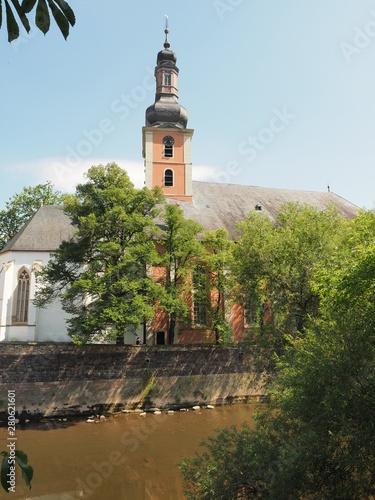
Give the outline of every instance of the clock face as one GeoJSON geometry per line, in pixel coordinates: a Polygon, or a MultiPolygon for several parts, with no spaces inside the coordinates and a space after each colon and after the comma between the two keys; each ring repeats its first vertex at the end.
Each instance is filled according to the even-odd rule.
{"type": "Polygon", "coordinates": [[[172,147],[173,146],[175,141],[174,142],[174,138],[170,136],[167,136],[163,138],[163,144],[168,147],[172,147]]]}

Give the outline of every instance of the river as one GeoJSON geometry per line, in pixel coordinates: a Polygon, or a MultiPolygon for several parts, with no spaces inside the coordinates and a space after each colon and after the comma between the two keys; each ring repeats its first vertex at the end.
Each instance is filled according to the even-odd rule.
{"type": "MultiPolygon", "coordinates": [[[[157,415],[149,413],[144,417],[134,414],[123,414],[94,423],[83,421],[54,421],[22,428],[18,426],[16,430],[17,448],[25,451],[34,470],[32,489],[28,490],[18,474],[15,494],[10,494],[9,498],[26,500],[80,500],[89,498],[93,500],[183,500],[182,480],[177,465],[184,456],[193,456],[202,438],[214,433],[214,429],[232,425],[238,425],[245,421],[251,424],[254,405],[234,405],[201,410],[157,415]]],[[[0,428],[1,451],[6,449],[8,433],[6,428],[0,428]]]]}

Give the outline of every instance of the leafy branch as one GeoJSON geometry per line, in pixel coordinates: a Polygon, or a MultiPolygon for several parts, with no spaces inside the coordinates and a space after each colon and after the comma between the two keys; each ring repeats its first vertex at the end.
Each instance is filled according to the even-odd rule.
{"type": "Polygon", "coordinates": [[[27,33],[30,33],[30,24],[27,16],[33,9],[36,4],[35,25],[45,34],[50,30],[50,10],[57,25],[66,40],[69,35],[69,28],[74,26],[76,21],[74,12],[65,0],[23,0],[21,4],[18,0],[0,0],[0,28],[2,27],[3,15],[3,6],[5,3],[5,11],[6,23],[8,34],[8,41],[11,42],[19,37],[20,31],[19,24],[11,7],[12,4],[14,10],[27,33]]]}
{"type": "Polygon", "coordinates": [[[15,468],[15,464],[18,464],[22,471],[22,478],[25,482],[26,486],[31,490],[31,481],[33,477],[33,469],[28,463],[28,457],[23,451],[19,450],[15,450],[14,454],[10,455],[9,452],[3,451],[0,453],[3,457],[1,468],[1,484],[4,490],[8,493],[12,491],[11,478],[14,474],[15,468]]]}

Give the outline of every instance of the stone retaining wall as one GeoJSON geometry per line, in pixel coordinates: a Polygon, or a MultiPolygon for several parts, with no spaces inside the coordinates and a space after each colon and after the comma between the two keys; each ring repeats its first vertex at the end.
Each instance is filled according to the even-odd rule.
{"type": "Polygon", "coordinates": [[[103,345],[78,346],[70,345],[28,345],[0,344],[0,411],[6,410],[7,390],[15,390],[17,410],[32,415],[63,415],[86,414],[95,410],[106,411],[149,406],[166,407],[178,407],[196,404],[216,404],[235,401],[244,401],[265,396],[264,374],[255,372],[251,356],[238,347],[223,348],[215,346],[125,346],[103,345]]]}

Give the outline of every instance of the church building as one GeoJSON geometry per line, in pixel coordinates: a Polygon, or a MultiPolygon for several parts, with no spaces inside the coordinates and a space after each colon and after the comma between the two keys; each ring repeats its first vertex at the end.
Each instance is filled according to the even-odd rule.
{"type": "MultiPolygon", "coordinates": [[[[168,203],[177,203],[183,211],[186,218],[196,220],[207,230],[224,228],[233,236],[237,222],[245,219],[248,213],[253,210],[261,211],[273,221],[282,205],[289,202],[305,203],[323,210],[333,204],[345,218],[354,218],[359,208],[331,192],[320,192],[278,189],[240,185],[193,181],[193,170],[191,158],[191,144],[194,130],[187,128],[188,112],[179,102],[177,56],[170,48],[166,27],[164,47],[157,55],[155,73],[156,85],[155,102],[147,108],[145,124],[142,130],[146,188],[161,186],[168,203]]],[[[51,255],[64,240],[70,239],[74,231],[69,219],[58,206],[42,206],[24,227],[0,252],[0,342],[20,341],[25,342],[70,342],[65,323],[66,315],[57,301],[47,309],[37,309],[33,303],[36,285],[35,272],[48,262],[51,255]]],[[[152,325],[144,325],[135,333],[149,345],[169,343],[167,318],[159,315],[152,325]]],[[[193,322],[193,327],[174,336],[174,343],[199,343],[211,341],[202,326],[193,322]]],[[[236,339],[241,339],[245,327],[243,310],[234,303],[229,311],[225,311],[236,339]]],[[[125,344],[135,344],[134,332],[130,332],[124,338],[125,344]]]]}

